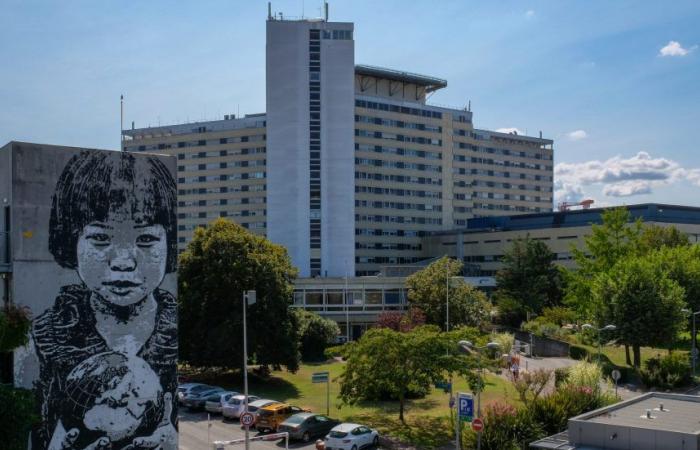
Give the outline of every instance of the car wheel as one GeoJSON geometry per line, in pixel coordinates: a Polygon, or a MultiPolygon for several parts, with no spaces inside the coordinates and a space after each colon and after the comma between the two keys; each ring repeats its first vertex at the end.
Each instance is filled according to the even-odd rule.
{"type": "Polygon", "coordinates": [[[357,446],[355,445],[354,444],[351,450],[357,450],[357,446]]]}
{"type": "Polygon", "coordinates": [[[373,447],[376,448],[378,447],[379,441],[379,437],[377,436],[375,436],[373,440],[373,447]]]}
{"type": "Polygon", "coordinates": [[[303,442],[308,443],[310,440],[310,436],[308,432],[304,432],[303,437],[302,435],[302,440],[303,442]]]}

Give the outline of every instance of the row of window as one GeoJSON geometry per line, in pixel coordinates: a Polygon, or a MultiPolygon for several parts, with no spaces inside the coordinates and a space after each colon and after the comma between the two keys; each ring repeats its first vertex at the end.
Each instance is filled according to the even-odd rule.
{"type": "Polygon", "coordinates": [[[488,204],[474,203],[473,210],[481,209],[484,210],[517,211],[515,212],[547,212],[551,211],[551,208],[532,207],[507,205],[497,204],[488,204]]]}
{"type": "Polygon", "coordinates": [[[442,159],[442,154],[438,152],[433,152],[429,151],[408,149],[403,148],[374,145],[363,144],[355,143],[355,151],[363,151],[388,154],[392,154],[438,160],[442,159]]]}
{"type": "Polygon", "coordinates": [[[208,182],[254,179],[262,179],[266,177],[266,172],[252,172],[250,173],[243,173],[227,174],[204,176],[182,177],[178,178],[178,183],[182,184],[208,182]]]}
{"type": "Polygon", "coordinates": [[[266,210],[242,210],[240,211],[222,211],[218,212],[212,211],[206,211],[187,213],[178,213],[178,219],[202,219],[222,217],[238,217],[261,216],[266,216],[266,210]]]}
{"type": "MultiPolygon", "coordinates": [[[[245,228],[250,229],[264,229],[266,226],[266,222],[262,221],[248,222],[242,222],[236,221],[236,223],[245,228]]],[[[195,223],[191,224],[178,224],[178,231],[192,231],[198,228],[206,228],[206,224],[200,223],[195,223]]],[[[179,237],[178,241],[182,243],[187,241],[185,237],[179,237]]],[[[222,214],[226,213],[225,210],[222,214]]],[[[224,215],[220,217],[225,217],[224,215]]]]}
{"type": "Polygon", "coordinates": [[[442,205],[434,205],[422,203],[408,203],[400,202],[378,201],[359,200],[355,200],[355,207],[363,207],[383,209],[415,210],[424,211],[434,211],[438,212],[442,211],[442,205]]]}
{"type": "Polygon", "coordinates": [[[442,146],[442,140],[440,139],[429,138],[417,136],[410,136],[392,133],[377,131],[372,131],[361,129],[355,129],[355,136],[360,137],[364,137],[378,139],[394,140],[400,142],[408,142],[426,145],[442,146]]]}
{"type": "Polygon", "coordinates": [[[542,160],[552,160],[554,156],[545,153],[531,152],[501,148],[479,146],[463,142],[455,142],[454,147],[459,149],[468,150],[475,152],[490,154],[497,154],[507,156],[512,156],[519,157],[542,160]]]}
{"type": "Polygon", "coordinates": [[[255,184],[253,185],[238,185],[202,188],[178,189],[178,196],[197,195],[214,194],[234,192],[262,192],[266,190],[266,184],[255,184]]]}
{"type": "Polygon", "coordinates": [[[260,159],[258,160],[247,160],[223,162],[201,164],[179,165],[177,169],[178,172],[187,171],[206,170],[221,169],[232,168],[266,166],[266,159],[260,159]]]}
{"type": "Polygon", "coordinates": [[[401,175],[362,172],[355,172],[355,179],[366,179],[378,181],[386,181],[402,183],[420,184],[437,185],[442,185],[442,180],[438,178],[420,177],[401,175]]]}
{"type": "Polygon", "coordinates": [[[422,123],[406,122],[378,117],[374,117],[359,115],[355,115],[355,122],[360,123],[366,123],[383,126],[401,128],[412,129],[431,132],[440,133],[442,132],[442,126],[440,126],[422,123]]]}
{"type": "Polygon", "coordinates": [[[205,151],[194,153],[178,153],[178,160],[195,159],[199,159],[213,157],[221,157],[241,155],[258,154],[266,153],[266,147],[256,147],[252,148],[226,149],[215,151],[205,151]]]}
{"type": "Polygon", "coordinates": [[[364,193],[380,195],[387,195],[404,196],[424,198],[432,198],[441,199],[443,194],[439,191],[429,191],[405,189],[387,188],[368,186],[361,186],[355,185],[355,193],[364,193]]]}
{"type": "Polygon", "coordinates": [[[356,107],[386,111],[425,117],[438,119],[442,119],[442,113],[438,111],[426,110],[425,109],[413,108],[378,102],[361,100],[357,99],[355,102],[356,107]]]}
{"type": "Polygon", "coordinates": [[[442,166],[407,162],[401,161],[386,160],[365,158],[355,158],[355,164],[369,166],[411,170],[435,172],[442,172],[442,166]]]}
{"type": "Polygon", "coordinates": [[[468,182],[462,180],[453,182],[455,187],[469,187],[476,186],[492,188],[523,190],[529,190],[539,192],[552,192],[552,186],[544,188],[538,185],[521,184],[517,185],[509,183],[503,183],[491,181],[475,180],[468,182]]]}
{"type": "Polygon", "coordinates": [[[231,198],[209,199],[210,200],[205,199],[193,201],[178,201],[178,207],[201,207],[225,205],[252,204],[262,204],[266,201],[265,197],[245,197],[241,198],[231,198]]]}
{"type": "Polygon", "coordinates": [[[391,229],[377,229],[359,228],[355,228],[355,236],[386,236],[409,237],[421,237],[425,236],[426,232],[424,231],[413,230],[391,229]]]}
{"type": "Polygon", "coordinates": [[[407,257],[385,256],[359,256],[354,259],[356,259],[356,263],[361,264],[363,263],[368,264],[414,264],[420,261],[423,258],[417,257],[407,257]]]}
{"type": "Polygon", "coordinates": [[[393,216],[374,215],[356,214],[355,217],[356,222],[388,223],[420,224],[423,225],[442,225],[442,218],[424,217],[415,217],[393,216]]]}
{"type": "Polygon", "coordinates": [[[355,242],[355,248],[361,250],[387,250],[410,251],[418,251],[422,250],[422,244],[400,243],[372,242],[355,242]]]}

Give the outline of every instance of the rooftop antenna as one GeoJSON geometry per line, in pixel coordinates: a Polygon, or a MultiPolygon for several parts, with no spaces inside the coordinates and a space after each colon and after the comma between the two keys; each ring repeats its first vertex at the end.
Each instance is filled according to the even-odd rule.
{"type": "Polygon", "coordinates": [[[468,111],[471,112],[471,100],[468,100],[468,111]]]}
{"type": "Polygon", "coordinates": [[[328,2],[324,2],[324,11],[325,21],[328,22],[329,18],[329,6],[328,2]]]}
{"type": "Polygon", "coordinates": [[[271,4],[271,2],[268,2],[268,20],[273,20],[271,4]]]}
{"type": "Polygon", "coordinates": [[[123,132],[124,126],[123,128],[124,112],[124,98],[123,94],[121,94],[120,99],[120,145],[122,152],[124,149],[124,137],[123,132]]]}
{"type": "Polygon", "coordinates": [[[304,0],[302,0],[302,8],[301,17],[303,21],[304,18],[305,8],[305,4],[304,0]]]}

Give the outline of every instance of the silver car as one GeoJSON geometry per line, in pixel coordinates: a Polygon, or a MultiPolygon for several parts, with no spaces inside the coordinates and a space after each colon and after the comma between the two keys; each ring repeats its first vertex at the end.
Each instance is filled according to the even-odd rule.
{"type": "Polygon", "coordinates": [[[233,395],[237,395],[238,393],[234,391],[222,391],[211,395],[205,399],[205,403],[204,407],[207,412],[214,413],[222,413],[223,406],[233,395]]]}
{"type": "MultiPolygon", "coordinates": [[[[239,394],[230,397],[227,402],[223,404],[222,412],[223,418],[234,419],[238,419],[244,411],[245,407],[245,395],[239,394]]],[[[256,401],[260,399],[258,396],[250,395],[249,394],[248,399],[249,404],[256,401]]]]}

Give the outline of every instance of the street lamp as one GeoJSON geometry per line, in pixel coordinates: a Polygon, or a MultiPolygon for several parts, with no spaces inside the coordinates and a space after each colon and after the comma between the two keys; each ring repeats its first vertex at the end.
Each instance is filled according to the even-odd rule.
{"type": "Polygon", "coordinates": [[[597,334],[598,342],[598,362],[600,365],[601,359],[601,333],[604,331],[613,331],[617,329],[616,325],[609,324],[601,328],[597,328],[589,323],[582,324],[582,329],[589,329],[596,330],[597,334]]]}
{"type": "MultiPolygon", "coordinates": [[[[247,326],[246,322],[247,308],[248,305],[253,305],[256,301],[256,291],[254,290],[244,291],[243,298],[243,366],[244,388],[244,405],[245,413],[248,414],[248,405],[249,401],[248,396],[248,387],[247,364],[248,360],[247,349],[247,326]]],[[[249,425],[245,425],[245,449],[250,450],[249,431],[249,425]]]]}
{"type": "MultiPolygon", "coordinates": [[[[481,392],[483,389],[483,368],[481,362],[481,351],[487,349],[492,350],[496,350],[500,348],[500,344],[496,342],[490,342],[483,346],[475,346],[471,341],[465,340],[460,340],[459,345],[460,349],[464,352],[470,353],[475,352],[477,356],[477,365],[479,373],[479,389],[477,393],[477,412],[476,417],[481,418],[480,400],[481,392]]],[[[477,450],[481,450],[481,430],[477,434],[477,450]]]]}
{"type": "Polygon", "coordinates": [[[691,314],[693,323],[692,328],[692,337],[691,335],[692,343],[691,357],[692,367],[692,376],[695,376],[696,372],[696,360],[698,355],[696,333],[696,317],[700,312],[700,311],[693,312],[688,309],[681,310],[687,314],[691,314]]]}
{"type": "Polygon", "coordinates": [[[462,277],[458,276],[450,276],[449,273],[449,269],[446,273],[446,326],[445,330],[449,332],[449,288],[450,280],[453,279],[462,279],[462,277]]]}

